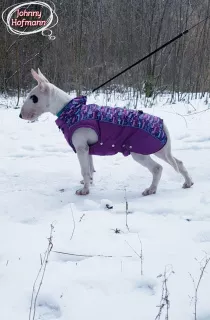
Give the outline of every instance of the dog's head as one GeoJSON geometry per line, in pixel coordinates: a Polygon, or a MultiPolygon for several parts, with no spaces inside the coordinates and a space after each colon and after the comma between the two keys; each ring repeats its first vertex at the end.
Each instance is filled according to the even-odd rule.
{"type": "Polygon", "coordinates": [[[50,99],[50,94],[51,86],[52,86],[46,78],[41,72],[38,68],[38,73],[32,69],[31,68],[31,72],[33,77],[38,83],[38,85],[31,90],[22,106],[20,114],[20,118],[27,120],[33,121],[35,120],[42,114],[49,111],[50,99]]]}

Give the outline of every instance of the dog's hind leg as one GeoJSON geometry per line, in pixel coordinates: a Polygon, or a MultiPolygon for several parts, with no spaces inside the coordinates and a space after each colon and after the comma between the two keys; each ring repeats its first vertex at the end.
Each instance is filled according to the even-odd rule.
{"type": "Polygon", "coordinates": [[[178,172],[184,177],[185,181],[183,185],[183,188],[189,188],[194,184],[192,180],[189,175],[189,174],[182,161],[181,161],[174,157],[173,156],[171,152],[171,143],[170,136],[168,130],[166,126],[164,126],[164,129],[167,135],[167,137],[168,139],[166,144],[161,150],[154,154],[154,155],[163,160],[169,164],[178,172]]]}
{"type": "MultiPolygon", "coordinates": [[[[174,160],[175,161],[179,171],[182,176],[184,177],[185,181],[183,185],[183,188],[189,188],[194,184],[191,178],[190,177],[188,172],[183,163],[183,162],[172,156],[174,160]]],[[[168,155],[168,151],[165,150],[165,146],[163,149],[156,153],[154,155],[163,160],[169,164],[177,171],[174,167],[174,165],[169,160],[168,155]]]]}
{"type": "Polygon", "coordinates": [[[146,189],[145,190],[142,194],[142,195],[146,196],[148,195],[155,194],[161,177],[162,171],[162,166],[160,165],[152,159],[151,158],[149,155],[143,155],[135,153],[131,153],[132,156],[135,161],[139,163],[143,166],[147,168],[151,172],[153,177],[152,182],[150,187],[146,189]]]}
{"type": "Polygon", "coordinates": [[[185,189],[188,188],[190,188],[194,183],[190,177],[188,172],[183,163],[183,162],[174,157],[175,161],[176,159],[177,165],[178,167],[180,172],[183,176],[185,179],[185,181],[182,187],[185,189]]]}

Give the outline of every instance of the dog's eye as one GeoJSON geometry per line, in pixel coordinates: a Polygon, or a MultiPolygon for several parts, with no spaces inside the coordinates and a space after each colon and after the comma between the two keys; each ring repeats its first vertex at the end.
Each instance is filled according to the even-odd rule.
{"type": "Polygon", "coordinates": [[[30,99],[34,100],[33,101],[33,103],[37,103],[38,101],[38,97],[36,95],[32,95],[31,97],[30,95],[30,99]]]}

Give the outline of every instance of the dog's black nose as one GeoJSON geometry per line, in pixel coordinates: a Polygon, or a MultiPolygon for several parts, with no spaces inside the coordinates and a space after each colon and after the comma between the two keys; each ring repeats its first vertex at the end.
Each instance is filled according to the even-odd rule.
{"type": "Polygon", "coordinates": [[[22,116],[20,112],[19,116],[22,120],[22,116]]]}

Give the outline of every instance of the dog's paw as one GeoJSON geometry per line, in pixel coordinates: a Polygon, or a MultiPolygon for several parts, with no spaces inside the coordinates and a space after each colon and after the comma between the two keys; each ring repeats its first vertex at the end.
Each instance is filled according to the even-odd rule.
{"type": "Polygon", "coordinates": [[[182,187],[182,188],[186,189],[191,187],[191,186],[195,184],[191,181],[189,182],[185,182],[182,187]]]}
{"type": "Polygon", "coordinates": [[[145,189],[145,190],[142,194],[143,196],[147,196],[153,194],[157,193],[156,192],[157,187],[156,189],[156,187],[152,187],[145,189]]]}
{"type": "Polygon", "coordinates": [[[78,195],[85,195],[89,194],[89,189],[85,188],[83,188],[76,191],[77,196],[78,195]]]}

